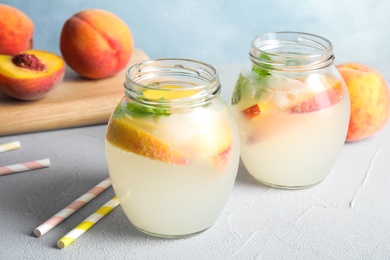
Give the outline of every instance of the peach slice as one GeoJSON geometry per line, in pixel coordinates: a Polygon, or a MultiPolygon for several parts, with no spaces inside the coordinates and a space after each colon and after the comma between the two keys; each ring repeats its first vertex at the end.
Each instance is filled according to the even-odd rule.
{"type": "MultiPolygon", "coordinates": [[[[295,114],[312,112],[327,108],[339,102],[348,94],[343,81],[338,81],[325,90],[321,91],[317,93],[313,92],[303,94],[296,99],[296,103],[281,108],[280,111],[286,110],[287,112],[295,114]]],[[[273,134],[284,129],[280,129],[279,124],[275,123],[275,114],[271,113],[263,112],[263,110],[267,111],[266,109],[273,106],[265,106],[265,110],[259,103],[260,109],[254,106],[242,111],[242,112],[248,120],[252,119],[256,121],[251,125],[255,125],[251,131],[246,142],[249,146],[255,144],[261,141],[264,135],[273,134]]]]}
{"type": "Polygon", "coordinates": [[[251,119],[262,113],[261,109],[260,108],[259,104],[255,104],[243,110],[242,111],[243,115],[248,119],[251,119]]]}
{"type": "Polygon", "coordinates": [[[113,118],[109,125],[107,129],[106,137],[109,142],[118,147],[124,150],[129,151],[142,156],[168,163],[173,164],[184,165],[188,164],[188,160],[177,151],[168,146],[169,145],[158,139],[154,136],[140,129],[135,127],[127,122],[123,119],[117,118],[113,118]]]}
{"type": "Polygon", "coordinates": [[[159,100],[160,99],[169,99],[167,100],[176,99],[190,97],[198,92],[198,90],[192,89],[187,89],[181,86],[171,85],[166,85],[168,86],[163,86],[158,89],[147,89],[143,91],[143,94],[146,98],[151,99],[159,100]]]}
{"type": "Polygon", "coordinates": [[[333,86],[324,91],[321,92],[309,98],[298,104],[291,107],[291,112],[296,113],[306,113],[320,110],[326,108],[330,107],[335,104],[342,100],[344,95],[343,90],[343,82],[340,81],[333,86]]]}
{"type": "Polygon", "coordinates": [[[14,56],[4,55],[0,55],[0,89],[10,96],[22,100],[34,100],[42,98],[58,85],[63,80],[65,72],[65,63],[62,58],[52,53],[39,50],[29,50],[14,56]]]}
{"type": "Polygon", "coordinates": [[[226,168],[227,162],[229,158],[231,151],[232,147],[230,146],[226,148],[226,149],[215,156],[214,156],[212,160],[213,162],[214,167],[219,171],[222,171],[226,168]]]}
{"type": "MultiPolygon", "coordinates": [[[[246,102],[241,106],[241,113],[247,120],[251,120],[262,115],[272,113],[276,113],[284,111],[288,111],[296,113],[305,113],[318,110],[329,106],[339,101],[342,97],[342,85],[338,86],[338,84],[333,84],[329,81],[323,84],[329,88],[321,92],[316,92],[308,83],[297,80],[289,79],[288,81],[282,80],[278,83],[275,79],[268,84],[274,83],[277,86],[267,91],[262,91],[258,98],[257,102],[250,103],[246,102]]],[[[316,80],[321,80],[320,78],[316,80]]]]}
{"type": "Polygon", "coordinates": [[[199,160],[204,160],[210,163],[216,170],[221,171],[223,170],[230,156],[233,140],[233,133],[228,125],[218,118],[216,118],[212,121],[210,117],[207,122],[214,122],[211,124],[205,125],[196,130],[197,134],[193,136],[193,137],[189,144],[190,149],[190,153],[197,156],[199,160]]]}

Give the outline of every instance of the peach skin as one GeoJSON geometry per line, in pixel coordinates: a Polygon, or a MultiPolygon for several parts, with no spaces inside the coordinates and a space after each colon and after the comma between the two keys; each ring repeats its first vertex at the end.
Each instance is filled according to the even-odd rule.
{"type": "Polygon", "coordinates": [[[349,126],[346,141],[349,142],[358,141],[369,137],[375,134],[384,127],[390,118],[390,92],[389,87],[382,75],[377,71],[370,67],[357,63],[344,63],[336,66],[343,78],[348,88],[351,102],[351,113],[349,126]]]}
{"type": "Polygon", "coordinates": [[[63,26],[60,38],[60,49],[66,63],[75,71],[85,77],[93,79],[99,79],[113,76],[127,66],[133,51],[133,36],[128,26],[117,16],[107,11],[96,9],[88,9],[77,13],[68,19],[63,26]]]}
{"type": "Polygon", "coordinates": [[[26,15],[22,12],[16,8],[4,4],[0,4],[0,54],[11,55],[16,55],[23,51],[33,48],[33,43],[34,25],[31,19],[26,15]]]}

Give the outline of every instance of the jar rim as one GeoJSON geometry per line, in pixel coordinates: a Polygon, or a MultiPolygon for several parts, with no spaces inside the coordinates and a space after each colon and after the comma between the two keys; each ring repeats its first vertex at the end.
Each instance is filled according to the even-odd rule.
{"type": "Polygon", "coordinates": [[[157,105],[165,104],[170,106],[204,102],[216,95],[220,94],[220,87],[218,72],[212,65],[196,60],[181,58],[162,58],[149,60],[135,64],[128,69],[126,73],[126,78],[124,86],[126,96],[134,100],[140,101],[145,104],[152,105],[157,105]],[[156,99],[143,97],[143,90],[173,91],[165,86],[171,86],[173,85],[184,87],[176,89],[174,91],[196,91],[196,94],[186,97],[171,99],[156,99]]]}
{"type": "Polygon", "coordinates": [[[251,49],[249,54],[252,61],[260,66],[264,64],[270,68],[277,70],[311,70],[324,68],[332,65],[334,61],[333,44],[327,39],[321,36],[305,32],[287,31],[280,31],[259,35],[254,38],[251,43],[251,49]]]}

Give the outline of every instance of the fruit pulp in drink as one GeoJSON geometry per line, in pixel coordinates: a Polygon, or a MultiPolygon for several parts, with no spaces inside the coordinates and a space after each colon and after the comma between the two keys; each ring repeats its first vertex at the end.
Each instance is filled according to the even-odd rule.
{"type": "Polygon", "coordinates": [[[261,86],[255,81],[251,81],[250,77],[245,78],[246,84],[240,93],[239,101],[232,106],[239,125],[241,138],[241,158],[247,170],[255,179],[268,185],[287,188],[301,188],[315,184],[323,180],[330,172],[337,158],[344,143],[349,122],[350,104],[349,97],[343,82],[339,80],[320,75],[310,75],[308,79],[303,80],[287,78],[282,76],[268,76],[265,83],[261,86]]]}
{"type": "MultiPolygon", "coordinates": [[[[113,115],[109,123],[106,136],[106,154],[109,171],[115,192],[125,213],[135,227],[142,231],[156,236],[169,237],[178,237],[193,234],[204,230],[213,225],[224,208],[234,183],[237,172],[239,157],[239,138],[234,119],[231,113],[225,108],[226,104],[217,98],[212,105],[193,108],[188,111],[173,113],[168,116],[155,116],[140,118],[130,116],[126,114],[113,115]]],[[[117,110],[124,109],[120,103],[117,110]]]]}

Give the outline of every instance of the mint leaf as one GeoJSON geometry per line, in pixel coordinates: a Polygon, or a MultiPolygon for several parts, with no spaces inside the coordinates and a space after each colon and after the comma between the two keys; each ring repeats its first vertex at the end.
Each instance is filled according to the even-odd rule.
{"type": "Polygon", "coordinates": [[[129,102],[126,104],[126,108],[131,115],[135,117],[143,117],[155,115],[156,116],[166,116],[170,115],[170,112],[169,114],[168,109],[160,106],[153,107],[149,107],[143,106],[135,102],[129,102]]]}
{"type": "MultiPolygon", "coordinates": [[[[253,71],[258,74],[261,78],[266,76],[270,75],[270,74],[269,70],[272,69],[272,66],[265,64],[264,63],[262,67],[255,65],[253,66],[252,71],[253,71]]],[[[266,60],[270,61],[272,60],[270,56],[269,55],[265,53],[261,53],[259,57],[260,60],[266,60]]]]}
{"type": "Polygon", "coordinates": [[[252,72],[253,71],[259,75],[260,77],[264,77],[270,75],[269,71],[258,66],[254,65],[252,68],[252,72]]]}
{"type": "MultiPolygon", "coordinates": [[[[234,90],[234,94],[231,100],[231,104],[233,105],[237,104],[241,101],[241,97],[247,93],[247,95],[254,95],[253,99],[254,98],[258,99],[262,93],[266,89],[255,86],[266,86],[266,77],[272,74],[268,71],[272,69],[272,66],[263,63],[263,66],[253,65],[251,70],[256,73],[258,77],[257,82],[250,82],[255,79],[249,80],[251,79],[244,77],[241,73],[236,83],[235,89],[234,90]]],[[[267,54],[261,53],[259,57],[260,60],[271,60],[271,57],[267,54]]]]}
{"type": "Polygon", "coordinates": [[[239,78],[236,83],[231,101],[232,106],[233,105],[238,104],[241,100],[242,92],[245,92],[245,88],[247,88],[250,83],[249,79],[248,79],[241,74],[240,73],[239,78]]]}

